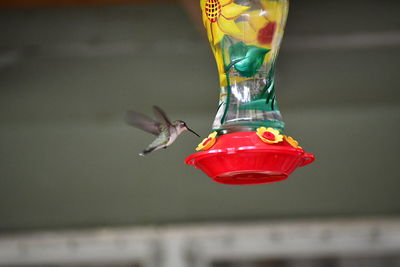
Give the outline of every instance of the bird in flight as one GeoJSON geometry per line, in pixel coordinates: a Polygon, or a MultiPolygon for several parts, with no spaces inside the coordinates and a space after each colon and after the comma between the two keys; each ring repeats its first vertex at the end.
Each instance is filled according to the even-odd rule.
{"type": "Polygon", "coordinates": [[[197,133],[190,129],[184,121],[180,120],[176,120],[171,122],[165,112],[161,108],[157,106],[153,106],[153,111],[157,119],[155,120],[143,114],[133,111],[127,111],[126,115],[125,120],[128,124],[144,131],[152,134],[158,137],[145,149],[138,155],[144,156],[154,151],[158,150],[162,148],[166,148],[172,144],[183,131],[187,130],[200,137],[197,133]]]}

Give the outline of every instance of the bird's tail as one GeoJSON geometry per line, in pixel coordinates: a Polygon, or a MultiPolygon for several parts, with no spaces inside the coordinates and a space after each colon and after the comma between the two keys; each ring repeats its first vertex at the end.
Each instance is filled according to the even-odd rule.
{"type": "Polygon", "coordinates": [[[141,156],[145,156],[155,150],[155,146],[154,148],[148,148],[144,150],[140,153],[138,154],[141,156]]]}

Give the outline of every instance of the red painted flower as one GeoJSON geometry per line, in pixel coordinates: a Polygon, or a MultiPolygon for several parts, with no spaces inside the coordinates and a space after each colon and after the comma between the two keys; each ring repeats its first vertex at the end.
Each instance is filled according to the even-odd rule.
{"type": "Polygon", "coordinates": [[[257,134],[263,142],[270,144],[278,143],[283,141],[283,135],[281,135],[279,131],[270,127],[269,128],[263,127],[261,127],[257,129],[257,134]]]}
{"type": "Polygon", "coordinates": [[[257,39],[259,43],[264,45],[267,44],[271,44],[272,41],[275,33],[276,27],[276,22],[270,22],[268,23],[258,31],[257,39]]]}

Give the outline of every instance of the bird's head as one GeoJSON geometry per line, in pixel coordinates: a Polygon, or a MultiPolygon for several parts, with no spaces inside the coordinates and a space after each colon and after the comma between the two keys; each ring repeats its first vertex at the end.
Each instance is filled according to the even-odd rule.
{"type": "Polygon", "coordinates": [[[181,120],[178,120],[173,122],[173,125],[176,129],[179,134],[184,131],[187,130],[191,132],[197,136],[200,137],[200,135],[199,135],[191,129],[189,128],[185,122],[181,120]]]}

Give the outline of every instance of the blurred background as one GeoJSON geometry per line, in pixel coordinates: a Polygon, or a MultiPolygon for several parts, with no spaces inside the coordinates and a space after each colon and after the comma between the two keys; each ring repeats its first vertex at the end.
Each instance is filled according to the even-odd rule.
{"type": "Polygon", "coordinates": [[[197,0],[168,1],[104,0],[2,0],[0,8],[0,266],[45,266],[224,267],[387,267],[400,266],[400,177],[398,169],[400,142],[400,83],[399,79],[400,39],[399,0],[354,0],[340,1],[292,0],[284,39],[277,66],[277,96],[288,133],[298,139],[303,147],[317,156],[315,164],[297,170],[288,180],[279,183],[253,186],[228,186],[215,183],[198,170],[184,164],[184,158],[192,153],[200,140],[187,132],[170,148],[144,158],[137,155],[154,137],[124,124],[123,118],[126,110],[131,109],[150,114],[153,103],[162,106],[172,119],[182,119],[203,136],[209,134],[217,106],[219,89],[217,69],[200,21],[200,11],[197,0]]]}

